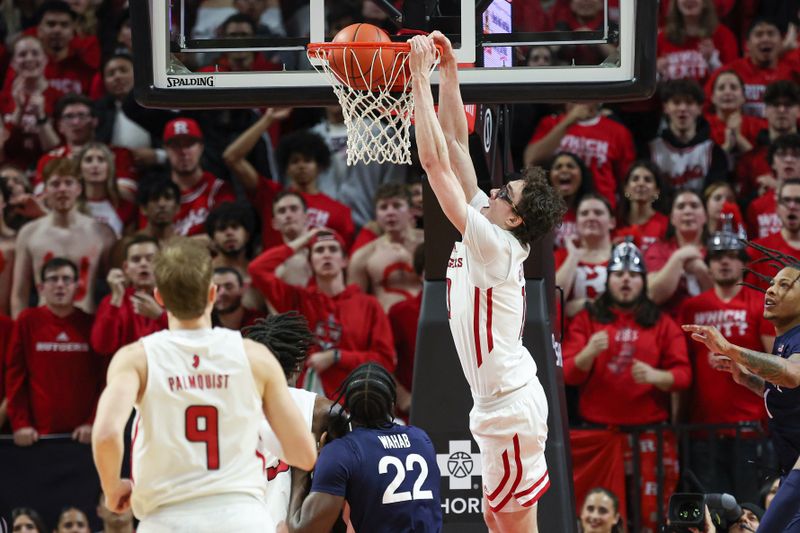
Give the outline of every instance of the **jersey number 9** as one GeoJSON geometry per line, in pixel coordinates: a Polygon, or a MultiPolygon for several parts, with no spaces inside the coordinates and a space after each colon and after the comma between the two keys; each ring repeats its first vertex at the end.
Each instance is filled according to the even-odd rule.
{"type": "Polygon", "coordinates": [[[204,443],[206,447],[207,470],[218,470],[220,466],[218,426],[218,411],[216,407],[212,406],[204,406],[194,405],[188,407],[185,412],[185,435],[188,441],[198,443],[204,443]]]}

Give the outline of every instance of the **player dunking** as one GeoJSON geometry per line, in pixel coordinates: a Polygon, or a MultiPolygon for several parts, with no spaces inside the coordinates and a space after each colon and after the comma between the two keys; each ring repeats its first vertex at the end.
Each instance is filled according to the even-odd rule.
{"type": "Polygon", "coordinates": [[[565,212],[563,201],[548,183],[541,168],[528,169],[524,178],[512,181],[486,195],[477,186],[477,178],[468,152],[467,125],[457,77],[457,64],[450,42],[440,33],[411,38],[410,64],[415,102],[416,139],[420,158],[432,188],[445,214],[463,236],[462,242],[455,244],[447,269],[449,322],[457,351],[474,399],[474,406],[470,414],[470,429],[480,448],[483,474],[484,517],[491,532],[537,532],[536,502],[549,486],[544,450],[547,433],[547,404],[543,389],[537,378],[535,362],[522,343],[525,313],[525,285],[523,265],[533,243],[556,227],[565,212]],[[438,121],[434,110],[429,74],[434,57],[434,43],[443,47],[439,68],[441,75],[438,121]]]}
{"type": "Polygon", "coordinates": [[[146,337],[119,350],[110,364],[106,388],[99,401],[92,438],[94,458],[109,509],[120,513],[132,505],[134,513],[141,522],[137,531],[144,533],[165,532],[270,531],[271,521],[263,500],[265,487],[260,460],[256,455],[259,424],[265,414],[285,451],[286,462],[307,470],[314,466],[316,455],[314,441],[288,392],[283,371],[274,356],[262,345],[242,338],[239,332],[219,328],[211,329],[211,313],[217,290],[211,282],[213,269],[207,248],[200,242],[181,238],[163,249],[155,261],[156,299],[167,308],[169,329],[146,337]],[[137,408],[132,439],[132,480],[120,479],[124,428],[133,406],[137,408]]]}

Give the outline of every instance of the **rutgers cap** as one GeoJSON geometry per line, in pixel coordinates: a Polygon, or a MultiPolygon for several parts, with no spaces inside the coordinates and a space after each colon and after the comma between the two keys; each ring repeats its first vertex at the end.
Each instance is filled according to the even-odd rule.
{"type": "Polygon", "coordinates": [[[626,240],[620,243],[613,248],[607,269],[608,272],[629,271],[643,274],[647,273],[643,257],[641,252],[637,246],[633,243],[631,237],[627,237],[626,240]]]}
{"type": "Polygon", "coordinates": [[[194,119],[188,118],[177,118],[167,123],[164,129],[163,136],[163,142],[167,144],[176,137],[183,136],[195,138],[199,140],[203,140],[203,134],[198,124],[194,119]]]}
{"type": "Polygon", "coordinates": [[[317,243],[321,242],[330,241],[334,241],[338,242],[341,248],[343,253],[346,254],[346,246],[344,240],[339,233],[333,230],[327,229],[325,231],[321,231],[314,236],[309,243],[307,247],[311,250],[317,243]]]}

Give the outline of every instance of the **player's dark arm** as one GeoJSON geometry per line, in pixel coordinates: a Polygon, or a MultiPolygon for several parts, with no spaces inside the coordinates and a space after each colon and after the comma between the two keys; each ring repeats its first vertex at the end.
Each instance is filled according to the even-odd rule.
{"type": "Polygon", "coordinates": [[[311,431],[319,444],[322,436],[327,430],[330,410],[333,403],[332,401],[322,396],[318,395],[315,400],[311,431]]]}
{"type": "Polygon", "coordinates": [[[750,390],[759,397],[763,397],[765,386],[765,380],[758,376],[751,373],[743,373],[741,377],[735,380],[736,382],[750,390]]]}
{"type": "Polygon", "coordinates": [[[782,387],[793,388],[800,386],[800,354],[793,354],[787,359],[771,354],[764,353],[733,345],[729,355],[733,360],[741,364],[749,371],[765,381],[782,387]]]}
{"type": "Polygon", "coordinates": [[[345,501],[344,497],[318,492],[312,492],[302,501],[302,505],[298,505],[293,497],[288,522],[289,533],[310,533],[329,532],[334,525],[342,510],[345,501]]]}

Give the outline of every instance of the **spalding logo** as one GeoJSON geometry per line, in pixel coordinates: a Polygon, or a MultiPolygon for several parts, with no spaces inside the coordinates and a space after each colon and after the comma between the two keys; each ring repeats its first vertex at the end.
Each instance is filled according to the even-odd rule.
{"type": "Polygon", "coordinates": [[[206,76],[204,77],[189,77],[185,78],[171,77],[167,77],[168,87],[185,86],[207,86],[214,87],[214,76],[206,76]]]}

